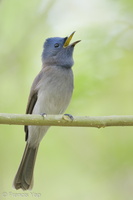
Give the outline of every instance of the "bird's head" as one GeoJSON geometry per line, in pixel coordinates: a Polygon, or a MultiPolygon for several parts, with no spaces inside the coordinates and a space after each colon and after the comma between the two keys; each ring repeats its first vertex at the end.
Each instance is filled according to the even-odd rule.
{"type": "Polygon", "coordinates": [[[42,62],[44,66],[47,65],[55,66],[59,66],[67,68],[71,68],[74,62],[73,59],[73,53],[74,47],[80,40],[77,41],[70,44],[70,42],[75,32],[74,32],[68,37],[63,38],[57,37],[55,37],[46,39],[45,44],[44,42],[44,47],[42,55],[42,62]]]}

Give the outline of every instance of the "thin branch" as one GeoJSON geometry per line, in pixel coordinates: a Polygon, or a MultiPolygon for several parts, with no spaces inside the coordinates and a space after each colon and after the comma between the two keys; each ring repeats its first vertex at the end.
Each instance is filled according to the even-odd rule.
{"type": "Polygon", "coordinates": [[[81,127],[94,127],[98,128],[112,126],[133,126],[133,115],[117,116],[97,116],[93,117],[89,116],[75,116],[74,115],[73,120],[68,116],[64,115],[48,115],[44,116],[38,115],[30,115],[14,114],[0,113],[0,124],[19,125],[37,125],[56,126],[62,126],[81,127]]]}

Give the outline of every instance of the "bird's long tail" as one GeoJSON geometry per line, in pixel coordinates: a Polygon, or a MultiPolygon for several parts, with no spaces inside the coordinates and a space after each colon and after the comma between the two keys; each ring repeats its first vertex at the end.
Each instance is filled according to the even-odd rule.
{"type": "Polygon", "coordinates": [[[13,183],[13,187],[16,189],[28,190],[32,189],[33,183],[33,174],[35,162],[38,149],[38,146],[34,148],[29,146],[29,145],[27,142],[25,149],[20,165],[16,175],[13,183]]]}

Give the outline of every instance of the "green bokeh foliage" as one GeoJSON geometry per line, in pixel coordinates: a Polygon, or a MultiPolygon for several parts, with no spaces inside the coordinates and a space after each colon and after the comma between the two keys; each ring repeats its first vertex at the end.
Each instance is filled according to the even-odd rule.
{"type": "MultiPolygon", "coordinates": [[[[22,126],[15,126],[1,125],[0,130],[0,156],[1,160],[0,169],[0,198],[5,199],[14,199],[14,195],[21,195],[17,199],[34,199],[33,195],[39,194],[39,199],[59,200],[66,199],[86,200],[90,199],[97,200],[118,200],[133,199],[133,194],[132,190],[133,184],[133,127],[106,128],[104,129],[82,128],[52,127],[47,134],[41,144],[35,169],[35,182],[32,195],[30,192],[16,191],[12,188],[12,182],[22,155],[25,144],[24,139],[24,132],[22,126]],[[29,197],[22,197],[25,193],[29,197]]],[[[133,97],[133,81],[132,76],[133,68],[133,27],[132,20],[133,14],[132,1],[120,1],[116,2],[110,0],[109,3],[112,14],[118,9],[117,17],[100,24],[94,23],[82,25],[82,20],[77,26],[77,31],[75,38],[83,40],[76,47],[74,54],[75,65],[73,69],[75,78],[75,88],[72,100],[66,112],[75,115],[129,115],[133,113],[132,105],[133,97]]],[[[75,26],[73,21],[67,23],[69,24],[59,23],[55,24],[56,29],[50,25],[50,13],[55,12],[54,10],[59,1],[39,1],[35,0],[31,1],[4,0],[0,2],[0,89],[1,93],[0,104],[0,113],[24,113],[31,84],[34,78],[41,68],[41,56],[42,46],[45,38],[52,36],[64,36],[68,35],[70,30],[69,25],[75,26]]],[[[76,0],[73,4],[68,1],[64,1],[64,7],[70,7],[69,13],[73,12],[73,16],[77,14],[76,9],[80,9],[76,0]]],[[[61,19],[64,15],[59,7],[60,16],[61,19]]],[[[84,7],[90,6],[88,2],[84,7]]],[[[105,17],[108,17],[107,12],[105,17]]],[[[94,6],[94,13],[96,12],[94,6]]]]}

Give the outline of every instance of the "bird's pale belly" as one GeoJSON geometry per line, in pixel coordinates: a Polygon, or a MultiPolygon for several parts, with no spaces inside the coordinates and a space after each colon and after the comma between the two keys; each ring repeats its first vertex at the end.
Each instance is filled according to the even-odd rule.
{"type": "MultiPolygon", "coordinates": [[[[54,75],[49,78],[48,76],[45,76],[43,81],[40,82],[42,83],[38,85],[39,88],[38,93],[38,97],[32,113],[35,114],[40,114],[44,113],[49,114],[62,114],[66,109],[70,101],[72,95],[73,89],[73,78],[72,71],[70,70],[64,70],[60,69],[60,74],[58,67],[56,71],[55,69],[53,74],[54,75]]],[[[47,131],[47,129],[50,127],[44,126],[28,126],[29,132],[28,142],[33,146],[37,146],[47,131]]]]}

